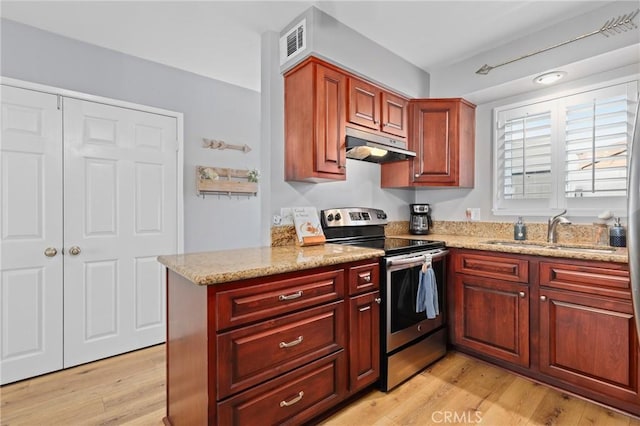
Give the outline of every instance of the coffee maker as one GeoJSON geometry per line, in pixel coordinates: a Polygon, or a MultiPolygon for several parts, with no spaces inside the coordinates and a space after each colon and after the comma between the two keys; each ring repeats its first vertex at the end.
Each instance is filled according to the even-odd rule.
{"type": "Polygon", "coordinates": [[[428,234],[431,227],[432,227],[432,223],[429,204],[410,204],[410,221],[409,232],[412,234],[421,235],[428,234]]]}

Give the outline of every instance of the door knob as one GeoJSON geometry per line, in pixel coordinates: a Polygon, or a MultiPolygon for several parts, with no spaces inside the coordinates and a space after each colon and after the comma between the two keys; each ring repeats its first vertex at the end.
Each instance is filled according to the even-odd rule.
{"type": "Polygon", "coordinates": [[[547,299],[548,298],[544,295],[542,295],[541,297],[540,295],[540,300],[542,301],[546,301],[547,299]]]}
{"type": "Polygon", "coordinates": [[[413,176],[416,178],[419,178],[420,176],[421,175],[417,173],[413,176]]]}
{"type": "Polygon", "coordinates": [[[69,254],[75,256],[81,253],[81,249],[77,246],[72,246],[69,250],[69,254]]]}
{"type": "Polygon", "coordinates": [[[381,304],[381,298],[375,298],[374,300],[377,304],[381,304]]]}
{"type": "Polygon", "coordinates": [[[44,255],[48,257],[53,257],[57,255],[57,249],[52,247],[45,248],[44,255]]]}
{"type": "Polygon", "coordinates": [[[526,293],[522,291],[520,291],[519,294],[520,297],[523,298],[526,296],[526,293]]]}

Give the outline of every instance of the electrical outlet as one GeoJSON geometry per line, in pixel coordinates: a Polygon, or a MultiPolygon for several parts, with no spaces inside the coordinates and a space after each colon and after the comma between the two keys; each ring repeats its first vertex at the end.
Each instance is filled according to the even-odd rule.
{"type": "Polygon", "coordinates": [[[280,225],[292,225],[294,224],[293,217],[293,209],[289,207],[290,208],[281,208],[280,213],[281,221],[280,225]]]}
{"type": "Polygon", "coordinates": [[[481,209],[479,208],[467,208],[466,211],[466,219],[469,221],[480,221],[481,219],[481,209]]]}

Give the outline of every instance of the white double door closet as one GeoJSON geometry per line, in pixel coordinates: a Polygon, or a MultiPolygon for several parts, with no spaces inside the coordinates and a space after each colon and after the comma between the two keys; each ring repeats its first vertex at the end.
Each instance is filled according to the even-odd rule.
{"type": "Polygon", "coordinates": [[[181,114],[149,112],[129,106],[125,107],[46,92],[2,85],[1,208],[0,379],[3,384],[159,343],[165,340],[165,274],[156,259],[157,255],[176,253],[181,249],[181,160],[180,152],[181,114]]]}

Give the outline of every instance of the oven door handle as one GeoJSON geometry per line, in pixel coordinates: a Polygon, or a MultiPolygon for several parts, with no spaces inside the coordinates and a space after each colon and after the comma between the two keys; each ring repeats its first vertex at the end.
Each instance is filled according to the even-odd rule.
{"type": "MultiPolygon", "coordinates": [[[[395,260],[391,258],[387,260],[387,266],[398,266],[412,264],[417,264],[422,263],[427,261],[427,255],[421,255],[419,256],[414,256],[414,257],[395,260]]],[[[444,250],[437,252],[430,256],[430,259],[433,260],[446,256],[449,252],[448,250],[444,250]]]]}

